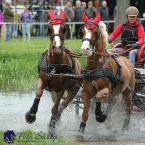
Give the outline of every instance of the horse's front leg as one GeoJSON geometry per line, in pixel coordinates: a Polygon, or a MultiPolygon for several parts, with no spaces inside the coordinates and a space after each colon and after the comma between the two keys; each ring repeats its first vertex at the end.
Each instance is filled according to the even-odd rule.
{"type": "Polygon", "coordinates": [[[82,118],[82,122],[80,124],[79,131],[80,133],[84,133],[86,125],[86,121],[88,120],[88,115],[90,103],[90,98],[91,100],[90,95],[87,91],[83,90],[82,94],[84,106],[83,111],[82,118]]]}
{"type": "Polygon", "coordinates": [[[96,101],[97,99],[96,104],[96,111],[95,109],[96,120],[101,123],[104,122],[107,117],[108,116],[104,113],[105,112],[101,110],[101,102],[102,98],[108,97],[109,95],[109,89],[107,88],[105,88],[97,92],[96,97],[96,101]]]}
{"type": "Polygon", "coordinates": [[[34,100],[33,104],[29,111],[25,114],[25,118],[26,122],[30,124],[34,122],[36,119],[36,114],[38,110],[38,108],[39,102],[43,92],[43,80],[39,77],[37,82],[36,97],[34,100]]]}
{"type": "Polygon", "coordinates": [[[64,91],[63,89],[63,91],[59,91],[56,96],[55,103],[54,101],[54,106],[52,108],[51,112],[52,114],[49,126],[49,131],[48,132],[50,139],[55,139],[57,137],[55,131],[55,125],[57,120],[55,119],[57,119],[56,116],[57,118],[58,107],[60,103],[61,98],[63,97],[64,91]]]}

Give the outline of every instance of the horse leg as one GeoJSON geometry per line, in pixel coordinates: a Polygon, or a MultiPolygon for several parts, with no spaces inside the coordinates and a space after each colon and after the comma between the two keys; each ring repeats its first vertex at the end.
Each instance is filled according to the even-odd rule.
{"type": "Polygon", "coordinates": [[[126,116],[123,126],[122,130],[128,130],[129,122],[130,122],[130,118],[132,111],[133,106],[132,103],[132,94],[128,88],[123,92],[123,94],[125,102],[126,112],[126,116]]]}
{"type": "Polygon", "coordinates": [[[34,122],[36,119],[36,114],[38,110],[38,108],[39,102],[43,92],[43,82],[41,78],[39,77],[37,82],[36,97],[34,100],[33,104],[29,111],[25,114],[25,118],[26,122],[30,124],[34,122]]]}
{"type": "Polygon", "coordinates": [[[69,88],[68,91],[68,95],[65,100],[61,103],[58,109],[57,117],[57,121],[60,120],[61,116],[61,114],[63,111],[73,99],[76,95],[80,87],[79,84],[75,83],[76,84],[72,84],[69,88]]]}
{"type": "Polygon", "coordinates": [[[101,99],[104,97],[109,96],[109,89],[107,88],[106,88],[102,89],[102,90],[97,92],[96,97],[96,101],[97,99],[96,103],[96,107],[95,111],[96,119],[98,122],[103,123],[107,117],[106,113],[105,112],[101,110],[101,99]]]}
{"type": "Polygon", "coordinates": [[[50,139],[55,139],[57,137],[55,131],[56,118],[58,110],[58,107],[60,103],[60,101],[64,93],[64,89],[63,91],[58,92],[56,97],[55,102],[52,108],[51,112],[52,114],[49,126],[49,131],[48,132],[50,139]]]}
{"type": "Polygon", "coordinates": [[[96,110],[95,108],[96,121],[100,122],[101,123],[102,123],[106,120],[107,116],[105,112],[101,110],[101,102],[97,102],[96,100],[96,110]]]}
{"type": "Polygon", "coordinates": [[[92,98],[87,97],[92,95],[90,95],[85,91],[83,89],[82,98],[83,96],[83,101],[84,105],[82,117],[82,122],[80,123],[79,132],[83,134],[85,130],[86,124],[87,119],[88,121],[88,115],[90,103],[90,99],[92,98]]]}
{"type": "Polygon", "coordinates": [[[113,105],[114,107],[116,100],[115,102],[115,98],[114,100],[111,96],[108,101],[108,106],[106,111],[107,117],[105,121],[105,126],[107,130],[110,130],[112,127],[111,116],[113,105]]]}

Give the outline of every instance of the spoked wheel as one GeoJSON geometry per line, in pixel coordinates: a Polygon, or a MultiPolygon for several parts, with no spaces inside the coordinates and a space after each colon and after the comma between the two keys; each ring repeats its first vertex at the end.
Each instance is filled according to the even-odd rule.
{"type": "Polygon", "coordinates": [[[78,118],[79,114],[79,111],[81,107],[82,109],[84,108],[79,105],[82,104],[83,104],[82,95],[82,90],[83,88],[81,86],[77,94],[73,103],[75,104],[75,114],[78,118]]]}
{"type": "Polygon", "coordinates": [[[145,112],[145,82],[143,78],[141,73],[137,70],[135,68],[135,79],[136,79],[134,91],[136,92],[136,95],[134,95],[132,100],[134,105],[135,106],[136,106],[145,112]]]}

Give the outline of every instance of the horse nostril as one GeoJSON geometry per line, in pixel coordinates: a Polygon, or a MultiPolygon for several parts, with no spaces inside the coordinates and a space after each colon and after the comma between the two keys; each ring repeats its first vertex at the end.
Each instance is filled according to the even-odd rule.
{"type": "Polygon", "coordinates": [[[62,46],[60,44],[59,48],[62,49],[62,46]]]}
{"type": "Polygon", "coordinates": [[[52,45],[52,49],[55,49],[55,45],[52,45]]]}

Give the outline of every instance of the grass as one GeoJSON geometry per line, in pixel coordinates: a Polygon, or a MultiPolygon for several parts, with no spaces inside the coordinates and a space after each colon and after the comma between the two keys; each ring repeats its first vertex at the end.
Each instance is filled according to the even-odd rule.
{"type": "MultiPolygon", "coordinates": [[[[53,140],[49,139],[49,137],[44,133],[38,133],[28,130],[21,132],[15,132],[14,130],[15,136],[16,134],[15,138],[14,143],[11,144],[14,145],[41,145],[39,144],[44,145],[77,145],[77,144],[72,142],[65,139],[58,138],[58,139],[53,140]]],[[[0,131],[0,145],[7,145],[9,144],[5,142],[4,139],[4,133],[5,133],[4,131],[0,131]]]]}
{"type": "MultiPolygon", "coordinates": [[[[20,92],[24,92],[30,91],[34,89],[35,90],[36,83],[38,74],[38,70],[37,66],[42,54],[49,46],[50,42],[49,38],[32,38],[30,42],[24,42],[22,41],[22,37],[19,37],[11,39],[11,42],[6,42],[5,40],[1,40],[0,43],[0,91],[3,92],[10,92],[15,91],[20,92]]],[[[76,52],[76,53],[80,53],[80,48],[82,43],[80,39],[78,40],[74,39],[76,40],[65,40],[65,44],[64,42],[65,47],[69,48],[73,48],[76,52]]],[[[83,57],[79,58],[79,59],[83,67],[86,65],[86,58],[83,57]]]]}
{"type": "MultiPolygon", "coordinates": [[[[41,55],[48,47],[50,43],[49,38],[42,38],[36,39],[38,38],[33,39],[32,38],[30,42],[23,42],[21,37],[19,38],[15,38],[10,41],[12,42],[6,42],[5,40],[1,40],[0,43],[0,90],[1,92],[5,92],[18,91],[18,92],[29,91],[35,89],[38,73],[37,66],[40,59],[41,55]]],[[[65,40],[65,47],[69,48],[73,48],[77,53],[80,53],[80,48],[82,43],[81,40],[65,40]]],[[[83,57],[79,59],[81,62],[84,67],[87,60],[83,57]]]]}

